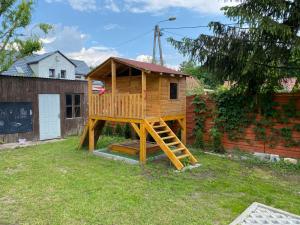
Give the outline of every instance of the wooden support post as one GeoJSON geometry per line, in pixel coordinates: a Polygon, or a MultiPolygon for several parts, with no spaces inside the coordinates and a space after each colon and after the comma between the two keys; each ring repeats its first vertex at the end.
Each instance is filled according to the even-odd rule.
{"type": "Polygon", "coordinates": [[[90,78],[88,78],[88,115],[91,116],[92,114],[92,79],[90,78]]]}
{"type": "Polygon", "coordinates": [[[142,71],[142,118],[145,118],[146,116],[146,76],[145,71],[142,71]]]}
{"type": "Polygon", "coordinates": [[[113,118],[115,115],[115,103],[116,87],[116,64],[112,59],[111,64],[112,80],[112,95],[111,104],[112,102],[111,107],[111,111],[113,118]]]}
{"type": "Polygon", "coordinates": [[[130,123],[131,125],[134,129],[138,136],[141,137],[140,130],[140,128],[138,127],[139,126],[134,123],[130,123]]]}
{"type": "Polygon", "coordinates": [[[187,136],[186,131],[187,131],[186,128],[186,118],[185,116],[182,120],[181,118],[181,124],[180,122],[181,126],[181,140],[184,145],[186,145],[186,134],[187,136]]]}
{"type": "Polygon", "coordinates": [[[144,122],[140,124],[140,163],[142,164],[146,164],[146,143],[147,131],[146,131],[144,122]]]}
{"type": "Polygon", "coordinates": [[[94,151],[95,146],[94,145],[94,131],[93,126],[94,128],[94,122],[91,118],[92,114],[93,114],[92,110],[93,108],[92,103],[93,105],[92,98],[92,79],[90,78],[88,78],[88,109],[89,117],[88,121],[89,127],[89,150],[90,152],[94,151]]]}
{"type": "Polygon", "coordinates": [[[89,151],[92,152],[95,150],[94,135],[95,130],[93,129],[94,121],[93,119],[89,119],[89,151]]]}

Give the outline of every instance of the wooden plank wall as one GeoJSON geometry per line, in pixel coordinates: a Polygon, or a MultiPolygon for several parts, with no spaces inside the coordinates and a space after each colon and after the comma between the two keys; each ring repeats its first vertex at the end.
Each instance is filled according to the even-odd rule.
{"type": "MultiPolygon", "coordinates": [[[[230,141],[226,135],[223,137],[222,142],[226,150],[230,150],[236,148],[238,148],[243,151],[250,152],[260,152],[273,154],[277,154],[284,157],[300,158],[300,147],[286,147],[283,141],[281,141],[274,147],[270,147],[269,143],[265,143],[261,141],[256,140],[254,131],[253,130],[254,126],[250,126],[250,127],[246,129],[244,138],[240,140],[236,141],[230,141]]],[[[194,107],[192,103],[194,98],[193,96],[187,96],[187,106],[186,110],[187,116],[187,139],[189,144],[193,144],[195,139],[194,131],[195,125],[195,118],[194,107]]],[[[277,94],[274,100],[280,104],[284,104],[288,103],[291,98],[296,100],[298,110],[300,110],[300,94],[277,94]]],[[[213,123],[212,118],[208,118],[205,122],[205,135],[204,139],[208,141],[209,137],[208,132],[214,124],[213,123]]],[[[298,119],[292,121],[288,124],[284,124],[276,123],[275,128],[279,129],[285,127],[291,127],[295,124],[300,124],[300,120],[298,119]]],[[[214,102],[210,99],[204,96],[206,103],[209,108],[214,108],[214,102]]],[[[293,132],[293,138],[296,140],[300,140],[300,132],[293,132]]]]}
{"type": "Polygon", "coordinates": [[[146,77],[146,116],[149,117],[160,117],[161,109],[159,87],[159,75],[152,74],[147,76],[146,77]]]}
{"type": "Polygon", "coordinates": [[[38,94],[60,94],[61,112],[61,133],[63,137],[66,136],[76,134],[82,129],[87,116],[87,81],[75,81],[65,80],[49,79],[16,77],[0,76],[0,102],[32,102],[33,108],[33,132],[0,135],[0,141],[7,143],[16,141],[20,138],[25,138],[28,140],[38,140],[39,138],[38,94]],[[65,94],[77,93],[82,95],[82,117],[73,119],[65,119],[65,94]]]}
{"type": "MultiPolygon", "coordinates": [[[[123,77],[117,77],[116,80],[116,94],[121,93],[140,94],[141,92],[141,76],[127,76],[123,77]]],[[[112,84],[111,77],[108,77],[102,81],[105,83],[105,87],[108,92],[111,93],[111,88],[112,84]]]]}
{"type": "MultiPolygon", "coordinates": [[[[146,79],[146,117],[159,117],[177,115],[185,115],[186,93],[186,85],[185,78],[174,77],[152,73],[153,74],[147,74],[146,79]],[[178,96],[180,97],[176,100],[170,100],[170,82],[178,83],[179,91],[178,96]]],[[[116,93],[119,94],[141,94],[141,76],[127,76],[125,77],[117,77],[116,82],[116,93]]],[[[111,93],[111,77],[107,77],[103,82],[105,83],[105,88],[107,89],[107,93],[111,93]]]]}
{"type": "Polygon", "coordinates": [[[161,116],[183,115],[184,115],[186,111],[186,82],[185,77],[181,78],[169,77],[162,77],[161,80],[161,92],[160,96],[161,100],[160,99],[161,111],[161,116]],[[178,83],[178,88],[179,93],[178,94],[178,99],[174,100],[170,100],[170,83],[178,83]]]}

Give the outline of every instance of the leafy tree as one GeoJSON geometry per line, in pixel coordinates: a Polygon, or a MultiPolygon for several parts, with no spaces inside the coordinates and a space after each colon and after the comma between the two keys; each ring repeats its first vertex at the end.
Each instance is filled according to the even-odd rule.
{"type": "Polygon", "coordinates": [[[195,63],[196,62],[190,61],[186,61],[180,64],[180,71],[181,71],[189,75],[190,75],[199,80],[203,83],[205,88],[211,89],[215,89],[217,86],[221,84],[216,78],[213,74],[206,71],[200,66],[195,63]]]}
{"type": "MultiPolygon", "coordinates": [[[[0,5],[0,19],[1,23],[0,28],[0,72],[7,70],[15,61],[19,59],[29,55],[36,51],[40,50],[43,47],[38,34],[34,34],[31,30],[31,34],[27,35],[26,28],[30,25],[33,7],[34,5],[34,0],[1,0],[0,5]]],[[[39,33],[47,33],[52,28],[51,25],[41,23],[34,26],[34,28],[39,28],[39,33]]]]}
{"type": "Polygon", "coordinates": [[[240,92],[247,93],[251,95],[267,91],[272,90],[280,85],[280,81],[284,78],[299,76],[300,72],[300,0],[245,0],[242,4],[232,7],[223,7],[224,14],[235,23],[233,24],[223,24],[219,22],[210,22],[208,26],[212,31],[214,35],[209,35],[201,34],[197,39],[183,38],[180,42],[171,38],[169,40],[182,54],[190,56],[192,60],[203,65],[203,68],[214,74],[220,82],[229,81],[237,87],[240,92]]]}

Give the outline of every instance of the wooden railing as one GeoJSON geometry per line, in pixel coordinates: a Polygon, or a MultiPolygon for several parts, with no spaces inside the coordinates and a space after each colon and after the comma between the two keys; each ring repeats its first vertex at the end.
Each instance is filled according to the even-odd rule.
{"type": "Polygon", "coordinates": [[[122,118],[142,118],[142,95],[140,94],[116,94],[113,100],[112,98],[112,94],[102,94],[104,95],[93,94],[91,99],[92,101],[91,114],[95,116],[115,117],[122,118]]]}

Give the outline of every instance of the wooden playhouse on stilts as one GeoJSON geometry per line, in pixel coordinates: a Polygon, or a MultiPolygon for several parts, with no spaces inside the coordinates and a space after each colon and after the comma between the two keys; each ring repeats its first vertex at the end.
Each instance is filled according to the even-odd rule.
{"type": "Polygon", "coordinates": [[[106,122],[129,123],[132,127],[139,137],[139,158],[141,163],[146,163],[147,157],[147,136],[150,134],[162,151],[163,151],[178,170],[183,169],[185,163],[196,164],[197,160],[186,147],[186,97],[185,93],[186,83],[186,75],[180,72],[158,65],[119,58],[112,57],[89,73],[87,77],[88,81],[88,98],[89,114],[88,123],[85,128],[80,142],[80,146],[88,146],[90,151],[94,151],[97,141],[106,122]],[[94,80],[103,82],[106,90],[105,94],[93,93],[92,86],[94,80]],[[177,121],[181,130],[181,141],[167,124],[166,121],[177,121]]]}

